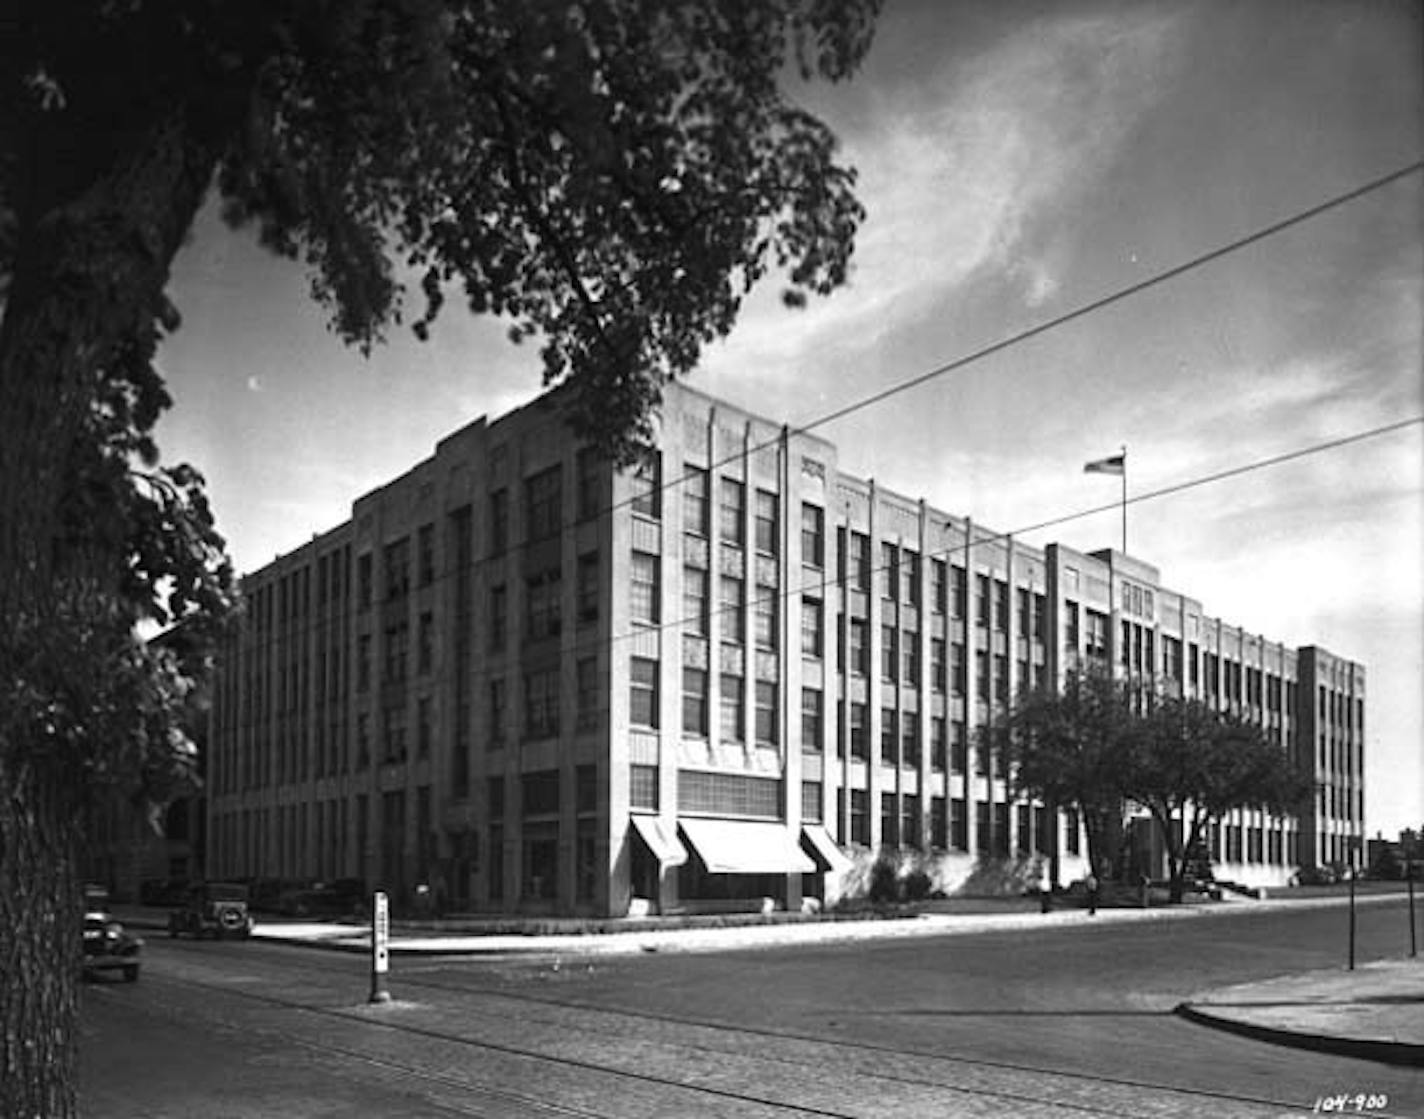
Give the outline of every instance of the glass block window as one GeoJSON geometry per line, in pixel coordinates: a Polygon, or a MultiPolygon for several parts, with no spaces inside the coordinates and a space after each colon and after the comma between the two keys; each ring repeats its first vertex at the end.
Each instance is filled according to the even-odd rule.
{"type": "Polygon", "coordinates": [[[652,765],[632,764],[630,768],[630,808],[657,811],[659,807],[658,784],[658,768],[652,765]]]}
{"type": "Polygon", "coordinates": [[[779,779],[705,772],[685,769],[678,773],[678,801],[680,810],[687,812],[775,819],[781,819],[782,783],[779,779]]]}

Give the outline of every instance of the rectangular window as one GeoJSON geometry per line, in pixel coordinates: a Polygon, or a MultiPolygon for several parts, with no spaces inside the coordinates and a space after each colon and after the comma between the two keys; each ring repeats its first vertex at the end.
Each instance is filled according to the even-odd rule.
{"type": "Polygon", "coordinates": [[[762,585],[757,585],[754,608],[755,644],[761,649],[775,649],[777,645],[777,609],[778,593],[774,588],[762,585]]]}
{"type": "Polygon", "coordinates": [[[598,618],[600,593],[599,554],[596,550],[578,556],[576,573],[577,617],[579,625],[595,622],[598,618]]]}
{"type": "Polygon", "coordinates": [[[578,451],[576,460],[577,482],[577,515],[581,521],[597,517],[601,511],[602,500],[601,489],[601,468],[602,460],[595,448],[585,447],[578,451]]]}
{"type": "Polygon", "coordinates": [[[509,543],[509,501],[507,489],[502,489],[489,494],[489,523],[490,551],[492,555],[499,555],[507,550],[509,543]]]}
{"type": "Polygon", "coordinates": [[[632,621],[654,624],[660,621],[659,602],[659,559],[655,555],[634,551],[631,558],[630,577],[630,610],[632,621]]]}
{"type": "Polygon", "coordinates": [[[819,568],[824,566],[825,539],[824,528],[824,510],[817,506],[807,503],[802,504],[801,549],[802,564],[819,568]]]}
{"type": "Polygon", "coordinates": [[[902,720],[901,765],[911,769],[919,769],[921,761],[921,756],[919,722],[917,714],[912,712],[906,712],[902,720]]]}
{"type": "Polygon", "coordinates": [[[934,715],[931,719],[931,765],[933,770],[937,772],[945,772],[947,768],[947,727],[946,718],[934,715]]]}
{"type": "Polygon", "coordinates": [[[684,734],[705,738],[708,732],[708,672],[703,669],[684,667],[682,687],[682,727],[684,734]]]}
{"type": "Polygon", "coordinates": [[[934,613],[945,614],[948,608],[948,565],[944,560],[931,558],[931,608],[934,613]]]}
{"type": "Polygon", "coordinates": [[[758,489],[756,493],[755,524],[755,547],[758,552],[773,555],[778,554],[779,517],[778,498],[775,493],[758,489]]]}
{"type": "Polygon", "coordinates": [[[882,625],[881,656],[881,671],[882,679],[894,682],[897,678],[898,656],[897,643],[898,631],[894,625],[882,625]]]}
{"type": "Polygon", "coordinates": [[[976,625],[982,628],[988,628],[990,624],[992,608],[991,581],[989,576],[978,573],[975,577],[976,593],[976,625]]]}
{"type": "Polygon", "coordinates": [[[757,743],[776,744],[779,740],[777,714],[777,684],[765,681],[757,681],[755,695],[755,733],[757,743]]]}
{"type": "Polygon", "coordinates": [[[580,731],[592,730],[597,724],[598,703],[599,694],[596,657],[584,657],[576,661],[576,729],[580,731]]]}
{"type": "Polygon", "coordinates": [[[852,589],[865,593],[869,593],[871,578],[870,542],[867,535],[852,531],[849,540],[848,572],[850,576],[852,589]]]}
{"type": "Polygon", "coordinates": [[[947,828],[948,824],[945,798],[934,795],[931,799],[930,822],[930,847],[936,850],[945,850],[948,842],[947,828]]]}
{"type": "Polygon", "coordinates": [[[966,805],[964,798],[955,798],[950,801],[950,809],[948,829],[948,842],[951,848],[957,850],[968,850],[968,835],[966,805]]]}
{"type": "Polygon", "coordinates": [[[822,803],[823,793],[823,786],[820,781],[802,781],[801,821],[820,823],[823,817],[822,803]]]}
{"type": "Polygon", "coordinates": [[[905,551],[901,557],[900,570],[901,583],[900,594],[900,601],[918,608],[920,604],[920,556],[916,553],[905,551]]]}
{"type": "Polygon", "coordinates": [[[524,677],[525,701],[525,734],[527,738],[538,738],[555,737],[559,732],[559,682],[557,669],[547,669],[526,673],[524,677]]]}
{"type": "Polygon", "coordinates": [[[708,600],[708,589],[709,575],[707,571],[692,567],[684,567],[683,576],[683,616],[682,621],[688,633],[706,637],[709,631],[708,600]]]}
{"type": "Polygon", "coordinates": [[[1065,649],[1071,652],[1076,652],[1079,644],[1079,608],[1076,602],[1069,600],[1065,602],[1064,619],[1064,643],[1065,649]]]}
{"type": "Polygon", "coordinates": [[[854,675],[867,675],[869,660],[868,623],[865,619],[851,618],[848,625],[849,635],[849,669],[854,675]]]}
{"type": "Polygon", "coordinates": [[[1007,582],[995,579],[994,584],[995,593],[994,604],[994,629],[999,632],[1007,632],[1009,619],[1009,587],[1007,582]]]}
{"type": "Polygon", "coordinates": [[[488,708],[488,741],[490,750],[502,748],[506,738],[506,727],[508,715],[508,697],[506,680],[501,677],[489,681],[488,692],[489,697],[488,708]]]}
{"type": "Polygon", "coordinates": [[[421,696],[416,701],[416,757],[430,757],[431,722],[430,707],[430,696],[421,696]]]}
{"type": "MultiPolygon", "coordinates": [[[[385,657],[384,670],[384,680],[389,683],[406,680],[408,664],[409,628],[405,622],[386,629],[384,636],[385,657]]],[[[295,699],[296,688],[292,687],[292,692],[295,699]]]]}
{"type": "Polygon", "coordinates": [[[741,482],[725,477],[720,479],[720,504],[719,527],[721,538],[728,543],[740,545],[745,543],[745,487],[741,482]]]}
{"type": "Polygon", "coordinates": [[[850,795],[850,829],[852,842],[868,846],[870,839],[868,791],[852,789],[850,795]]]}
{"type": "Polygon", "coordinates": [[[357,604],[360,609],[369,608],[372,602],[373,590],[373,561],[370,552],[357,557],[357,604]]]}
{"type": "Polygon", "coordinates": [[[879,577],[882,597],[892,600],[896,598],[899,587],[899,549],[897,545],[890,543],[882,543],[879,577]]]}
{"type": "Polygon", "coordinates": [[[943,638],[931,638],[930,644],[931,660],[931,685],[933,692],[942,693],[945,689],[944,681],[946,668],[946,644],[943,638]]]}
{"type": "Polygon", "coordinates": [[[720,608],[722,640],[742,644],[745,639],[744,592],[744,584],[741,579],[731,576],[723,575],[720,580],[721,601],[720,608]]]}
{"type": "Polygon", "coordinates": [[[823,717],[823,692],[810,688],[802,688],[801,742],[803,751],[812,752],[820,752],[822,748],[821,744],[823,717]]]}
{"type": "Polygon", "coordinates": [[[652,728],[658,727],[658,661],[646,658],[632,657],[630,661],[630,720],[633,725],[652,728]]]}
{"type": "Polygon", "coordinates": [[[881,839],[883,844],[890,846],[898,846],[900,842],[899,827],[899,818],[896,809],[895,796],[894,792],[882,792],[881,797],[881,839]]]}
{"type": "Polygon", "coordinates": [[[896,765],[898,758],[898,724],[897,713],[894,708],[882,708],[881,727],[881,743],[880,756],[882,763],[889,765],[896,765]]]}
{"type": "Polygon", "coordinates": [[[552,569],[526,579],[525,605],[526,609],[526,633],[531,640],[538,640],[559,635],[561,629],[562,582],[559,569],[552,569]]]}
{"type": "Polygon", "coordinates": [[[535,541],[559,535],[561,525],[561,467],[556,465],[527,478],[525,482],[525,539],[535,541]]]}
{"type": "Polygon", "coordinates": [[[741,676],[723,674],[720,678],[720,734],[723,741],[740,743],[744,740],[744,682],[741,676]]]}
{"type": "Polygon", "coordinates": [[[920,807],[920,798],[913,794],[904,794],[901,799],[901,836],[904,844],[911,847],[917,847],[921,846],[920,807]]]}
{"type": "Polygon", "coordinates": [[[905,684],[918,688],[920,684],[920,660],[918,634],[912,631],[906,631],[903,636],[902,644],[903,648],[903,673],[902,680],[905,684]]]}
{"type": "Polygon", "coordinates": [[[821,600],[803,596],[801,613],[802,655],[809,658],[818,659],[822,657],[824,644],[822,604],[821,600]]]}
{"type": "Polygon", "coordinates": [[[709,476],[707,470],[687,465],[683,479],[683,528],[685,532],[706,537],[708,530],[709,476]]]}
{"type": "Polygon", "coordinates": [[[426,611],[421,613],[418,622],[418,671],[423,674],[431,671],[433,662],[434,632],[433,612],[426,611]]]}
{"type": "Polygon", "coordinates": [[[363,634],[358,637],[357,653],[356,689],[359,694],[368,691],[370,687],[371,663],[371,646],[372,640],[370,635],[363,634]]]}
{"type": "Polygon", "coordinates": [[[652,519],[659,519],[661,515],[661,455],[654,450],[649,461],[642,462],[635,467],[630,476],[632,510],[635,514],[652,519]]]}
{"type": "Polygon", "coordinates": [[[868,759],[869,755],[868,712],[867,705],[853,702],[850,706],[850,742],[852,758],[864,761],[868,759]]]}
{"type": "Polygon", "coordinates": [[[417,539],[418,558],[417,560],[419,585],[423,587],[431,584],[434,579],[434,524],[427,524],[419,527],[417,539]]]}

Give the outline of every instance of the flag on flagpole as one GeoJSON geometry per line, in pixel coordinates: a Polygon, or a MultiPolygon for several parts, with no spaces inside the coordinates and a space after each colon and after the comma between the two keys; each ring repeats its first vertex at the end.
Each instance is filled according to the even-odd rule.
{"type": "Polygon", "coordinates": [[[1125,475],[1125,452],[1113,456],[1089,462],[1084,466],[1084,472],[1117,475],[1125,475]]]}

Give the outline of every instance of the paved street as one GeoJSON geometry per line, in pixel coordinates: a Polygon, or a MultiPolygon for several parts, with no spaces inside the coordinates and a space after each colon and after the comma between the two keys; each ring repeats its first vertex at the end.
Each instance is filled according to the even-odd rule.
{"type": "MultiPolygon", "coordinates": [[[[1390,1100],[1377,1114],[1424,1116],[1424,1071],[1309,1053],[1226,1035],[1172,1016],[1172,1007],[1206,989],[1344,962],[1346,927],[1343,908],[1261,912],[1235,908],[1207,919],[1124,924],[1087,922],[1035,931],[699,954],[481,959],[398,958],[391,978],[394,1006],[367,1007],[364,962],[359,956],[261,944],[174,943],[151,937],[147,973],[138,985],[97,984],[86,987],[82,1098],[87,1117],[476,1115],[719,1116],[1194,1115],[1307,1114],[1320,1096],[1363,1093],[1390,1100]]],[[[1387,901],[1360,908],[1360,961],[1408,950],[1404,905],[1387,901]]]]}

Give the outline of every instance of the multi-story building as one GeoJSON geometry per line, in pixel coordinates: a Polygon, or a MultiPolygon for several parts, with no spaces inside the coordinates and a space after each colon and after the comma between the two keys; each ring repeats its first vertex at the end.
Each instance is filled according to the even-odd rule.
{"type": "Polygon", "coordinates": [[[993,736],[979,733],[1020,687],[1061,680],[1070,667],[1095,658],[1260,720],[1286,749],[1313,755],[1322,790],[1316,809],[1297,820],[1239,811],[1212,830],[1211,843],[1222,874],[1246,882],[1284,882],[1297,866],[1345,860],[1363,832],[1364,668],[1315,648],[1292,649],[1206,615],[1196,599],[1162,586],[1157,568],[1120,552],[1031,546],[839,470],[836,446],[674,384],[666,389],[656,464],[640,471],[618,472],[569,436],[557,391],[491,423],[482,418],[450,436],[408,474],[356,500],[350,520],[244,579],[249,619],[222,662],[211,727],[209,873],[228,876],[361,877],[398,895],[429,882],[448,909],[605,914],[715,906],[768,895],[791,907],[864,889],[873,861],[888,854],[952,892],[978,872],[1037,879],[1046,862],[1061,882],[1084,873],[1086,849],[1075,814],[1014,800],[993,736]]]}

